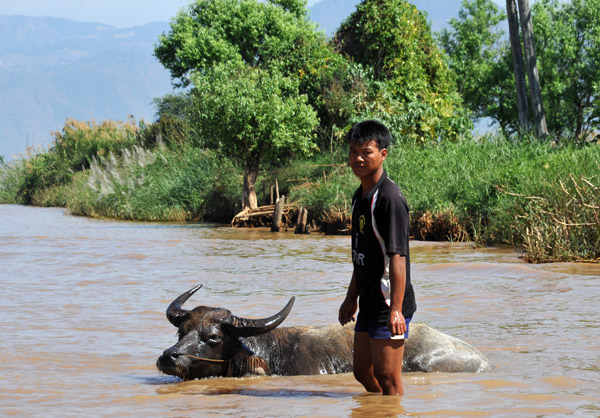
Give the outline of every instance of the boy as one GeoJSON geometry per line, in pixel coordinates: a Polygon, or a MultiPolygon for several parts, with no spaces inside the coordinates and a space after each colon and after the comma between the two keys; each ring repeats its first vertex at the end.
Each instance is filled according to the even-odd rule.
{"type": "Polygon", "coordinates": [[[404,347],[404,339],[408,337],[408,326],[416,307],[414,293],[410,278],[409,233],[409,210],[406,200],[397,185],[388,178],[383,166],[391,140],[391,134],[385,126],[375,121],[363,121],[353,126],[347,136],[349,147],[349,163],[355,175],[360,179],[361,185],[354,194],[352,208],[352,256],[354,269],[346,297],[339,310],[339,322],[344,325],[352,320],[359,306],[359,312],[355,328],[353,373],[356,379],[370,392],[378,392],[387,395],[400,395],[404,393],[401,376],[404,347]]]}

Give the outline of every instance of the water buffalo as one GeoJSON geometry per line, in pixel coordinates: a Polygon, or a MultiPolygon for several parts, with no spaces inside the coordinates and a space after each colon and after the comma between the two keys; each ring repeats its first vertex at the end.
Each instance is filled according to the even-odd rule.
{"type": "MultiPolygon", "coordinates": [[[[178,328],[178,342],[159,357],[156,364],[159,371],[187,380],[199,378],[222,376],[236,377],[248,375],[302,375],[344,373],[352,371],[353,326],[330,325],[326,326],[298,326],[277,328],[290,313],[295,297],[291,298],[287,305],[275,315],[262,319],[239,318],[226,309],[200,306],[188,311],[181,307],[201,286],[201,284],[180,295],[169,306],[166,313],[169,321],[178,328]]],[[[435,330],[424,324],[411,323],[410,336],[405,345],[404,371],[440,372],[480,372],[492,370],[492,366],[488,359],[477,350],[464,342],[435,330]]]]}

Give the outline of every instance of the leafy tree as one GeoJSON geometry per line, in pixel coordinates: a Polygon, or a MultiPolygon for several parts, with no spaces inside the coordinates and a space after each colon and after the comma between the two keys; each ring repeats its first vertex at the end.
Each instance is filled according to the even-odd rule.
{"type": "Polygon", "coordinates": [[[326,38],[306,16],[306,0],[196,0],[187,10],[179,13],[171,23],[171,32],[160,36],[154,53],[170,73],[177,86],[192,86],[193,104],[191,109],[190,122],[198,136],[210,146],[217,147],[245,167],[244,192],[244,206],[256,207],[254,184],[260,163],[276,163],[282,152],[306,153],[314,148],[315,136],[309,129],[317,130],[318,123],[312,107],[325,114],[322,93],[331,82],[343,61],[327,43],[326,38]],[[275,109],[279,114],[267,114],[275,109]],[[211,103],[214,107],[207,107],[206,103],[211,103]]]}
{"type": "Polygon", "coordinates": [[[497,123],[505,134],[509,135],[519,131],[520,127],[517,117],[518,113],[515,97],[516,87],[510,47],[502,39],[504,32],[498,27],[506,16],[492,0],[464,0],[458,16],[449,21],[450,28],[439,32],[438,41],[442,49],[446,52],[449,67],[456,73],[458,87],[465,104],[472,113],[473,119],[490,118],[497,123]]]}
{"type": "Polygon", "coordinates": [[[197,132],[225,155],[244,166],[244,185],[243,200],[244,206],[254,210],[257,206],[255,184],[262,161],[276,161],[282,157],[288,158],[295,154],[307,155],[315,148],[314,133],[318,121],[315,112],[307,102],[306,96],[299,95],[297,82],[276,72],[239,64],[235,66],[228,64],[218,64],[202,73],[197,73],[193,76],[194,88],[193,119],[197,125],[197,132]]]}
{"type": "Polygon", "coordinates": [[[305,0],[267,0],[266,2],[257,0],[196,0],[188,9],[179,13],[171,23],[171,31],[167,34],[162,34],[155,49],[155,54],[162,64],[171,72],[171,76],[179,86],[187,86],[190,82],[189,75],[197,71],[203,71],[218,63],[241,61],[250,66],[273,70],[289,76],[299,76],[312,73],[320,69],[320,65],[315,63],[330,55],[324,35],[316,30],[316,26],[306,20],[305,0]]]}
{"type": "Polygon", "coordinates": [[[183,92],[176,94],[168,94],[160,98],[153,99],[153,103],[156,109],[156,118],[158,119],[162,116],[166,115],[181,119],[186,119],[190,101],[190,96],[188,92],[183,92]]]}
{"type": "Polygon", "coordinates": [[[256,206],[254,184],[261,163],[278,163],[282,152],[305,154],[315,149],[315,136],[308,128],[324,133],[327,129],[318,130],[317,115],[326,117],[329,111],[323,96],[336,77],[343,77],[346,62],[328,44],[324,34],[318,31],[315,24],[307,20],[306,0],[196,0],[188,9],[179,13],[171,23],[171,32],[160,36],[155,55],[170,72],[176,86],[192,86],[193,104],[191,108],[190,123],[198,136],[210,146],[219,148],[245,168],[244,191],[244,206],[256,206]],[[267,113],[274,110],[281,113],[271,115],[267,113]],[[205,103],[212,103],[215,107],[207,107],[205,103]],[[214,109],[222,109],[222,113],[217,114],[214,109]],[[212,82],[224,84],[213,87],[212,82]],[[233,113],[224,109],[238,109],[233,113]]]}
{"type": "Polygon", "coordinates": [[[299,18],[305,18],[307,14],[307,8],[306,10],[307,0],[271,0],[271,4],[278,5],[285,10],[291,12],[299,18]]]}
{"type": "MultiPolygon", "coordinates": [[[[568,136],[583,138],[600,126],[600,111],[597,105],[600,94],[600,30],[600,0],[573,0],[566,2],[555,0],[538,0],[532,8],[532,20],[535,37],[535,48],[548,130],[557,137],[568,136]]],[[[515,97],[516,88],[512,68],[511,50],[504,44],[482,43],[482,54],[463,54],[470,44],[470,40],[485,32],[485,16],[488,10],[497,9],[489,1],[469,0],[464,3],[458,19],[451,21],[452,29],[441,34],[440,43],[448,55],[450,67],[457,72],[459,80],[465,80],[465,84],[480,88],[470,95],[466,89],[461,90],[470,109],[479,117],[489,117],[495,120],[508,135],[517,132],[520,127],[515,97]],[[486,70],[479,73],[478,67],[486,70]]],[[[494,23],[496,15],[490,14],[490,21],[494,23]]]]}
{"type": "Polygon", "coordinates": [[[582,138],[600,126],[600,109],[598,105],[600,97],[600,0],[572,0],[566,3],[555,0],[539,0],[532,8],[534,29],[536,36],[536,49],[549,130],[558,136],[572,136],[582,138]]]}
{"type": "Polygon", "coordinates": [[[193,145],[201,145],[200,139],[193,131],[190,125],[190,120],[189,111],[191,104],[191,93],[187,91],[176,94],[168,94],[160,98],[153,99],[154,105],[156,109],[156,119],[153,124],[144,126],[142,133],[144,143],[148,146],[163,144],[169,145],[173,144],[180,145],[184,143],[189,143],[193,145]]]}
{"type": "Polygon", "coordinates": [[[475,118],[488,117],[495,106],[493,98],[489,93],[498,82],[496,68],[501,58],[500,41],[503,33],[497,25],[505,19],[505,15],[492,0],[463,0],[462,5],[457,18],[453,18],[449,21],[450,29],[443,29],[440,33],[438,39],[440,45],[448,56],[449,67],[454,71],[457,77],[458,92],[462,95],[465,105],[472,111],[475,118]]]}
{"type": "Polygon", "coordinates": [[[366,116],[377,117],[384,120],[401,138],[418,142],[436,141],[442,138],[455,138],[471,126],[463,111],[460,98],[456,91],[454,78],[433,39],[426,16],[405,0],[364,0],[355,11],[340,27],[333,40],[336,49],[358,63],[373,70],[373,79],[369,81],[368,96],[363,111],[359,117],[366,116]]]}

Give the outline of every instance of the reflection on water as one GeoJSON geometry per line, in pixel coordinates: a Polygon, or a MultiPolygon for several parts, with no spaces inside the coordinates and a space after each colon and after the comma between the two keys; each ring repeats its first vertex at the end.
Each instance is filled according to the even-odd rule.
{"type": "Polygon", "coordinates": [[[278,311],[293,294],[298,298],[285,325],[332,324],[350,277],[348,237],[300,236],[255,229],[234,229],[222,226],[115,222],[67,216],[62,210],[0,205],[0,311],[3,319],[0,323],[0,409],[3,415],[47,416],[284,417],[376,417],[399,416],[444,417],[600,416],[600,317],[597,300],[600,293],[600,266],[588,264],[527,265],[513,251],[479,248],[466,244],[413,242],[413,274],[420,307],[414,319],[467,341],[484,352],[496,366],[496,372],[481,375],[406,373],[404,398],[387,398],[365,394],[351,375],[213,379],[185,382],[158,373],[154,365],[158,355],[176,341],[175,328],[167,322],[164,312],[171,299],[200,282],[205,286],[187,302],[190,307],[201,304],[228,308],[238,315],[263,317],[278,311]]]}

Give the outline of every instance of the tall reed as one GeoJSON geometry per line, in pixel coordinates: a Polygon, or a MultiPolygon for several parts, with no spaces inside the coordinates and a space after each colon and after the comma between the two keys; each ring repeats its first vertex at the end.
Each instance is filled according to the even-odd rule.
{"type": "Polygon", "coordinates": [[[92,161],[87,181],[78,185],[78,191],[67,205],[68,209],[74,214],[122,219],[156,221],[229,220],[236,212],[237,197],[241,194],[241,174],[228,160],[221,160],[212,152],[190,147],[183,147],[172,150],[162,147],[150,150],[136,146],[132,149],[124,151],[121,157],[110,154],[92,161]]]}
{"type": "MultiPolygon", "coordinates": [[[[385,165],[390,177],[401,186],[411,208],[411,232],[415,239],[434,240],[473,240],[484,245],[506,245],[523,248],[525,259],[536,262],[584,259],[597,261],[600,257],[600,227],[598,223],[600,147],[596,145],[551,144],[525,138],[514,142],[499,136],[490,136],[472,140],[439,144],[434,146],[406,145],[392,147],[385,165]]],[[[349,169],[342,166],[324,182],[318,178],[310,188],[295,191],[294,197],[323,218],[331,217],[327,210],[344,210],[347,218],[353,190],[359,185],[349,169]]]]}

